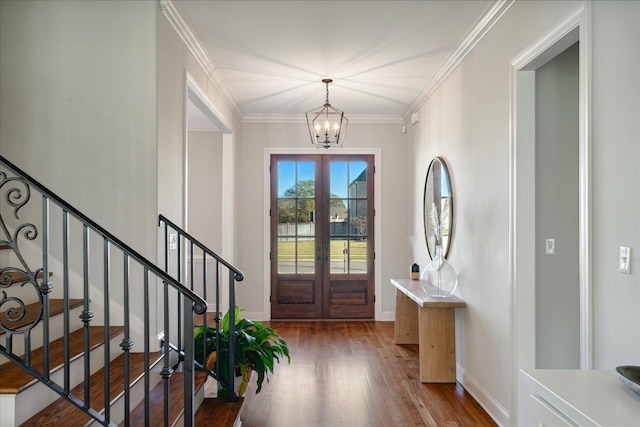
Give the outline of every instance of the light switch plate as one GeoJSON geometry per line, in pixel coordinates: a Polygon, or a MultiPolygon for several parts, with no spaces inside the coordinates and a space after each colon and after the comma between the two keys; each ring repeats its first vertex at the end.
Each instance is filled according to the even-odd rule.
{"type": "Polygon", "coordinates": [[[550,255],[554,255],[555,253],[555,239],[551,238],[545,240],[545,254],[550,255]]]}
{"type": "Polygon", "coordinates": [[[620,246],[619,251],[619,270],[621,273],[630,274],[630,266],[631,252],[631,248],[629,247],[620,246]]]}

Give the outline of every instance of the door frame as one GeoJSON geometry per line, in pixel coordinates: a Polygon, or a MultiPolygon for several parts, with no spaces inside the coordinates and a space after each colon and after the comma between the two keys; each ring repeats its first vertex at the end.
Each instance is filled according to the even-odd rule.
{"type": "Polygon", "coordinates": [[[509,274],[511,310],[511,386],[510,425],[516,425],[528,417],[522,410],[525,402],[517,402],[525,398],[526,394],[520,394],[520,369],[535,369],[535,270],[532,266],[535,216],[532,209],[535,205],[532,195],[535,188],[535,171],[530,159],[535,149],[535,70],[575,43],[579,43],[579,234],[580,316],[580,369],[593,369],[593,269],[592,250],[593,244],[592,207],[593,191],[591,97],[591,5],[587,2],[513,59],[510,64],[509,99],[509,274]]]}
{"type": "MultiPolygon", "coordinates": [[[[189,233],[188,214],[188,178],[189,168],[188,159],[189,141],[188,137],[189,131],[189,125],[187,113],[189,101],[201,111],[222,134],[222,168],[221,172],[222,186],[222,206],[221,211],[222,223],[226,225],[221,229],[221,245],[219,254],[229,262],[234,263],[235,243],[235,226],[234,159],[235,155],[234,132],[232,125],[228,123],[224,116],[215,106],[193,76],[185,69],[184,80],[183,115],[182,180],[181,186],[182,194],[182,227],[189,233]]],[[[228,310],[227,304],[229,291],[227,286],[223,286],[219,305],[224,313],[228,310]]],[[[188,253],[184,250],[183,257],[183,271],[185,271],[188,253]]],[[[214,311],[214,303],[210,303],[207,311],[214,311]]],[[[201,258],[195,262],[204,262],[201,258]]]]}
{"type": "Polygon", "coordinates": [[[312,147],[304,148],[271,147],[263,149],[263,226],[265,231],[263,245],[263,290],[264,294],[263,311],[265,319],[271,319],[271,304],[269,300],[271,293],[271,262],[269,255],[271,249],[270,220],[269,212],[270,206],[270,165],[271,155],[280,154],[298,155],[303,154],[328,155],[334,154],[349,155],[374,155],[374,209],[375,213],[374,222],[374,251],[376,255],[374,261],[374,293],[375,297],[374,308],[374,320],[382,320],[382,303],[381,299],[382,289],[381,276],[382,278],[381,263],[382,246],[381,219],[382,207],[381,200],[381,177],[382,173],[381,148],[342,148],[338,150],[321,150],[312,147]]]}

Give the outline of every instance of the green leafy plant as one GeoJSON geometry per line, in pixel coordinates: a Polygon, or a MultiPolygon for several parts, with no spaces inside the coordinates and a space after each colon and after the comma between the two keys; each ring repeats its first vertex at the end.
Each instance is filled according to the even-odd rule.
{"type": "MultiPolygon", "coordinates": [[[[275,361],[279,363],[281,357],[285,357],[290,364],[289,350],[286,341],[279,336],[273,329],[265,326],[260,322],[250,320],[239,316],[240,310],[236,305],[235,310],[235,331],[234,336],[235,348],[233,369],[235,374],[241,375],[242,379],[238,391],[239,396],[244,395],[250,379],[252,370],[257,374],[257,387],[256,394],[260,392],[265,378],[268,382],[268,374],[274,372],[275,361]]],[[[217,332],[215,328],[203,325],[197,326],[194,336],[195,358],[199,363],[211,371],[219,370],[219,375],[225,379],[229,378],[229,342],[230,336],[229,313],[225,313],[219,334],[220,338],[218,354],[216,351],[216,340],[217,332]]],[[[229,391],[224,384],[218,395],[225,396],[229,391]]]]}

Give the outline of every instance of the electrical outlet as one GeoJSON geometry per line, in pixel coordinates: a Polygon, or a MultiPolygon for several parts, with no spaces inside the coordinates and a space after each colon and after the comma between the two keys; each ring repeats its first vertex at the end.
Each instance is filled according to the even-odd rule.
{"type": "Polygon", "coordinates": [[[550,255],[554,255],[555,253],[555,239],[551,238],[545,240],[545,254],[550,255]]]}
{"type": "Polygon", "coordinates": [[[170,250],[174,250],[177,249],[177,234],[169,234],[169,248],[170,250]]]}
{"type": "Polygon", "coordinates": [[[630,266],[631,248],[622,246],[619,249],[619,272],[627,274],[630,274],[630,266]]]}

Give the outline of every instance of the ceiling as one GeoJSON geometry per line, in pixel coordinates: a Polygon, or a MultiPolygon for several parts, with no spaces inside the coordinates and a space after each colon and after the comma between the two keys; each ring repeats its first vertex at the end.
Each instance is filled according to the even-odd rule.
{"type": "Polygon", "coordinates": [[[400,118],[407,115],[446,62],[487,13],[494,0],[334,1],[234,1],[172,0],[173,5],[219,74],[228,98],[241,118],[297,116],[322,105],[326,99],[323,78],[331,78],[335,81],[329,86],[331,105],[344,111],[347,117],[367,116],[400,118]]]}

